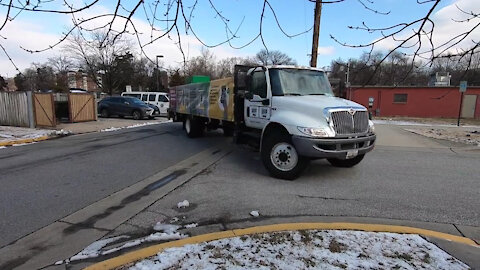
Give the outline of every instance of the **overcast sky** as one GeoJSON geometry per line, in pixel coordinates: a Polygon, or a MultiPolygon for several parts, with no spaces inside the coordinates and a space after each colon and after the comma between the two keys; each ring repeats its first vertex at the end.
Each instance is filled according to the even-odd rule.
{"type": "MultiPolygon", "coordinates": [[[[370,42],[379,38],[379,33],[370,34],[363,31],[349,29],[348,26],[361,26],[363,22],[370,27],[382,27],[418,19],[424,16],[432,4],[418,5],[416,0],[376,0],[369,6],[381,12],[391,12],[386,16],[366,10],[358,0],[347,0],[341,3],[323,5],[320,36],[318,67],[328,66],[332,60],[340,58],[344,60],[360,56],[367,49],[353,49],[339,45],[330,38],[331,34],[342,41],[355,45],[370,42]]],[[[65,44],[43,53],[30,54],[22,50],[19,46],[30,49],[41,49],[53,44],[60,38],[63,31],[72,25],[71,16],[47,13],[35,13],[21,12],[13,21],[9,21],[1,32],[0,42],[11,56],[21,70],[30,66],[32,62],[45,62],[48,57],[63,53],[65,44]]],[[[228,20],[233,30],[239,29],[236,37],[231,43],[234,47],[246,44],[258,34],[261,9],[263,4],[263,0],[211,0],[228,20]]],[[[269,49],[279,50],[289,55],[302,65],[309,65],[312,39],[312,31],[293,38],[286,37],[278,27],[271,11],[267,10],[265,14],[263,29],[265,43],[269,49]]],[[[460,19],[467,17],[457,9],[456,5],[467,11],[480,13],[479,0],[443,0],[435,10],[433,18],[436,24],[435,42],[440,43],[457,34],[469,26],[479,23],[479,18],[466,23],[455,23],[451,18],[460,19]]],[[[306,0],[270,0],[280,22],[285,31],[291,35],[312,28],[314,4],[306,0]]],[[[191,23],[194,31],[206,44],[216,44],[226,40],[225,28],[207,0],[199,0],[191,23]]],[[[146,54],[153,59],[158,55],[164,55],[163,62],[164,67],[179,65],[183,58],[174,42],[164,37],[144,49],[146,54]]],[[[234,56],[251,56],[263,48],[262,42],[258,39],[243,49],[233,49],[227,43],[212,49],[217,59],[234,56]]],[[[203,45],[193,36],[191,30],[186,34],[182,23],[181,28],[181,38],[186,57],[190,58],[199,55],[203,45]]],[[[143,9],[139,9],[137,15],[133,18],[143,42],[148,41],[150,34],[150,28],[143,9]]],[[[115,1],[101,1],[94,6],[96,7],[76,16],[84,18],[103,13],[113,13],[115,1]]],[[[17,73],[5,54],[0,50],[0,75],[11,78],[17,73]]],[[[464,46],[473,40],[480,41],[480,29],[476,29],[470,38],[458,45],[464,46]]],[[[378,49],[389,49],[396,43],[392,40],[387,40],[379,45],[378,49]]],[[[44,8],[54,7],[65,9],[60,5],[61,1],[44,4],[44,8]]],[[[184,0],[185,11],[189,12],[193,0],[184,0]]],[[[77,7],[93,0],[73,0],[77,7]]],[[[6,8],[0,8],[0,18],[3,23],[6,12],[6,8]]],[[[125,8],[131,9],[137,1],[126,1],[125,8]]],[[[93,25],[101,25],[105,20],[97,20],[93,25]]]]}

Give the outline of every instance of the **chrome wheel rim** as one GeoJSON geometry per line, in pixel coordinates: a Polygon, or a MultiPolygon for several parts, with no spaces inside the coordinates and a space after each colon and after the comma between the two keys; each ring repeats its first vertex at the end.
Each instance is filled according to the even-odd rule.
{"type": "Polygon", "coordinates": [[[283,142],[277,144],[273,147],[271,151],[270,158],[272,163],[278,170],[285,171],[289,171],[293,169],[297,165],[298,161],[298,155],[295,149],[292,145],[288,143],[283,142]]]}

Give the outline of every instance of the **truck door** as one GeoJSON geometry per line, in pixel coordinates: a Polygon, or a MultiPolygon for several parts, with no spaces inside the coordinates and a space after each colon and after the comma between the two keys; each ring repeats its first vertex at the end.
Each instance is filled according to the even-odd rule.
{"type": "Polygon", "coordinates": [[[271,113],[271,106],[269,90],[269,84],[267,74],[268,71],[265,71],[261,68],[256,68],[251,75],[249,90],[249,94],[245,97],[245,109],[244,113],[246,126],[251,128],[262,129],[266,126],[269,121],[271,113]]]}

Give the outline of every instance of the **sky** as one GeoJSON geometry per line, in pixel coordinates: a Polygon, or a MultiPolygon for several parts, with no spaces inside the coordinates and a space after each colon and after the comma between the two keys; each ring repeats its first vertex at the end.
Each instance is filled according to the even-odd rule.
{"type": "MultiPolygon", "coordinates": [[[[375,0],[370,4],[364,0],[346,0],[340,3],[323,4],[317,66],[322,67],[330,66],[331,60],[357,58],[368,48],[350,48],[339,44],[330,37],[333,36],[342,42],[354,45],[369,43],[381,37],[381,33],[369,33],[365,31],[351,29],[347,26],[360,26],[364,23],[371,27],[383,27],[419,19],[425,15],[433,3],[417,4],[417,0],[375,0]],[[372,12],[362,6],[362,2],[381,13],[372,12]]],[[[20,47],[36,50],[49,47],[59,40],[65,30],[72,26],[72,15],[32,12],[25,12],[11,13],[10,17],[15,16],[14,20],[8,22],[0,32],[0,43],[6,50],[20,70],[30,67],[32,62],[43,63],[50,57],[64,53],[68,44],[64,43],[45,52],[32,54],[25,51],[20,47]]],[[[265,46],[259,38],[241,49],[231,48],[243,46],[251,41],[259,32],[263,0],[211,0],[223,17],[227,19],[230,27],[236,34],[232,41],[210,49],[218,60],[223,58],[252,56],[265,46]]],[[[204,44],[213,45],[224,42],[227,38],[225,26],[210,4],[209,0],[198,0],[190,21],[191,29],[186,32],[184,20],[179,21],[180,35],[185,56],[187,60],[200,54],[205,47],[193,34],[194,32],[204,44]]],[[[309,65],[312,42],[312,30],[295,37],[286,37],[278,26],[272,12],[267,8],[264,14],[262,29],[265,44],[269,50],[279,50],[289,55],[301,65],[309,65]]],[[[455,23],[452,18],[459,19],[466,18],[467,14],[462,14],[456,6],[468,11],[480,13],[480,6],[474,3],[479,0],[442,0],[435,10],[432,17],[435,22],[435,41],[439,44],[453,36],[459,34],[465,28],[479,22],[480,18],[464,23],[455,23]]],[[[312,28],[314,16],[314,3],[307,0],[269,0],[283,29],[288,34],[297,34],[312,28]]],[[[156,55],[163,55],[161,66],[168,67],[178,66],[183,62],[183,57],[174,41],[165,37],[144,48],[144,53],[153,60],[156,55]]],[[[146,0],[145,10],[141,6],[132,19],[141,35],[139,40],[144,44],[150,40],[151,28],[144,13],[149,13],[149,3],[154,1],[146,0]]],[[[100,14],[113,13],[116,1],[100,0],[94,7],[76,15],[76,18],[86,18],[100,14]]],[[[17,72],[3,51],[0,49],[0,76],[13,77],[17,72]]],[[[476,29],[468,40],[461,42],[458,46],[465,46],[473,40],[480,41],[480,29],[476,29]]],[[[388,39],[378,44],[377,49],[388,50],[395,44],[394,40],[388,39]]],[[[42,4],[42,8],[65,8],[62,1],[55,1],[42,4]]],[[[195,0],[183,0],[184,8],[187,18],[195,0]]],[[[160,1],[158,19],[164,19],[165,3],[175,1],[160,1]]],[[[101,26],[106,22],[106,17],[85,25],[89,27],[101,26]]],[[[94,0],[66,0],[78,7],[94,0]]],[[[131,10],[138,1],[124,1],[124,7],[131,10]]],[[[0,7],[0,19],[3,23],[7,11],[5,7],[0,7]]],[[[136,48],[135,52],[140,53],[137,41],[131,36],[132,42],[136,48]]],[[[124,22],[118,20],[113,27],[117,28],[123,26],[124,22]]],[[[158,29],[164,28],[165,24],[157,24],[158,29]]],[[[159,30],[153,34],[157,36],[163,32],[159,30]]],[[[413,27],[404,34],[411,33],[413,27]]],[[[120,14],[127,14],[120,9],[120,14]]],[[[177,38],[174,33],[171,38],[177,38]]]]}

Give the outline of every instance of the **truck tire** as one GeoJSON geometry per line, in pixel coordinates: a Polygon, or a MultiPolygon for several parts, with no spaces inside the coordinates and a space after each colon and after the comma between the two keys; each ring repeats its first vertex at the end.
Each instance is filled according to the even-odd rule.
{"type": "Polygon", "coordinates": [[[284,134],[278,134],[272,133],[264,138],[261,149],[261,156],[263,164],[272,176],[278,178],[288,180],[293,180],[298,177],[308,164],[309,159],[299,156],[293,144],[292,144],[290,135],[284,134]]]}
{"type": "Polygon", "coordinates": [[[331,158],[327,159],[330,164],[335,167],[349,168],[354,166],[360,163],[363,159],[365,155],[366,154],[361,154],[363,155],[359,155],[351,159],[346,159],[346,160],[331,158]]]}
{"type": "Polygon", "coordinates": [[[184,122],[184,128],[188,137],[191,138],[199,137],[203,135],[204,130],[204,126],[203,121],[202,123],[200,119],[193,117],[186,117],[185,121],[184,122]]]}

